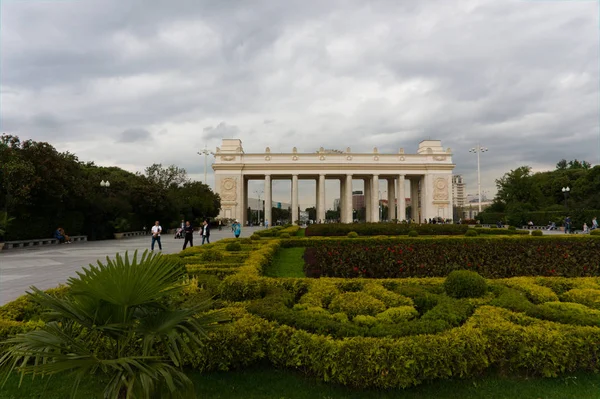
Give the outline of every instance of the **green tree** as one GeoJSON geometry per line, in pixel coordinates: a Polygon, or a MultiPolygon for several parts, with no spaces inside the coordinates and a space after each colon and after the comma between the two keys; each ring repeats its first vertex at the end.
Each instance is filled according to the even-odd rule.
{"type": "Polygon", "coordinates": [[[63,299],[34,288],[28,294],[32,300],[47,310],[48,322],[42,327],[5,341],[8,346],[0,360],[0,366],[7,374],[15,370],[24,375],[50,375],[68,372],[73,376],[72,397],[77,397],[77,388],[81,380],[95,374],[105,375],[108,381],[104,391],[105,398],[139,398],[192,397],[193,385],[182,369],[183,354],[190,355],[208,329],[213,328],[226,319],[221,312],[207,312],[211,305],[211,300],[205,297],[200,298],[193,304],[178,306],[173,302],[184,287],[183,280],[186,274],[184,267],[171,263],[167,257],[160,255],[152,256],[146,250],[139,260],[136,252],[131,260],[125,255],[124,259],[117,255],[115,260],[107,259],[107,264],[92,265],[77,277],[68,279],[69,292],[63,299]]]}
{"type": "Polygon", "coordinates": [[[145,174],[148,180],[164,189],[168,189],[174,187],[179,187],[190,182],[185,169],[172,165],[165,167],[160,164],[155,163],[145,169],[145,174]]]}

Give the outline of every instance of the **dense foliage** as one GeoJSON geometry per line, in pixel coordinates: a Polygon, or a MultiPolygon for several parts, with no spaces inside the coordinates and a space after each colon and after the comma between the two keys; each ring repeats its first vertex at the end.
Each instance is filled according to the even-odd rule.
{"type": "Polygon", "coordinates": [[[85,269],[77,277],[68,279],[66,292],[59,296],[46,293],[35,288],[28,294],[31,301],[39,306],[46,322],[34,330],[19,334],[3,343],[0,367],[7,372],[17,371],[23,375],[51,375],[67,372],[71,373],[73,384],[72,397],[76,397],[78,383],[92,375],[103,375],[107,381],[103,396],[109,398],[190,397],[193,393],[193,384],[181,369],[184,354],[191,355],[193,348],[201,345],[200,338],[227,318],[218,312],[208,312],[212,303],[206,294],[200,294],[197,285],[190,290],[198,294],[192,301],[186,301],[184,291],[190,285],[184,281],[186,270],[166,257],[150,255],[147,251],[140,257],[135,253],[131,259],[126,255],[85,269]]]}
{"type": "MultiPolygon", "coordinates": [[[[408,278],[386,279],[342,278],[271,278],[261,276],[281,247],[311,247],[334,246],[353,255],[359,251],[369,253],[376,245],[397,250],[401,246],[413,256],[416,248],[423,251],[423,260],[443,245],[454,254],[461,252],[486,264],[496,262],[497,258],[517,253],[528,271],[527,256],[547,256],[548,262],[569,262],[570,257],[585,251],[593,263],[598,250],[590,248],[600,242],[592,237],[561,237],[467,237],[375,238],[295,238],[283,240],[267,237],[256,240],[238,239],[242,250],[232,252],[225,249],[234,239],[223,240],[216,243],[187,249],[179,254],[163,256],[175,265],[184,265],[195,282],[182,297],[181,302],[194,302],[194,298],[208,294],[216,298],[215,304],[234,320],[216,333],[209,333],[202,345],[183,358],[183,365],[203,371],[250,367],[261,362],[298,370],[325,380],[360,388],[373,387],[383,388],[412,386],[432,379],[473,377],[492,370],[503,374],[538,375],[549,377],[576,370],[600,371],[600,277],[517,277],[488,280],[481,286],[481,277],[467,278],[468,291],[478,290],[478,298],[454,298],[446,294],[446,278],[408,278]],[[562,259],[552,259],[557,253],[562,259]],[[483,249],[478,256],[477,246],[483,249]]],[[[0,335],[41,328],[36,309],[26,301],[17,301],[0,308],[0,335]]],[[[575,261],[571,266],[576,274],[581,272],[575,261]]],[[[597,275],[595,268],[588,275],[597,275]]],[[[431,264],[439,260],[432,256],[431,264]]]]}
{"type": "Polygon", "coordinates": [[[165,167],[155,164],[147,168],[145,174],[135,174],[116,167],[102,167],[82,162],[74,154],[58,152],[51,144],[29,140],[21,141],[16,136],[2,135],[0,141],[0,210],[7,211],[1,215],[0,230],[5,230],[0,239],[13,240],[51,237],[58,226],[63,227],[68,235],[87,235],[90,240],[112,237],[112,233],[117,229],[141,230],[145,226],[150,229],[155,220],[160,220],[164,228],[183,219],[194,221],[200,218],[218,215],[221,200],[203,183],[189,181],[184,170],[173,166],[165,167]],[[110,187],[100,187],[100,181],[110,181],[110,187]],[[4,226],[4,220],[9,220],[8,226],[4,226]]]}
{"type": "Polygon", "coordinates": [[[551,222],[562,223],[567,213],[571,216],[575,227],[580,229],[584,222],[590,224],[591,218],[600,214],[600,207],[600,198],[597,194],[600,190],[600,164],[593,167],[587,162],[561,160],[553,171],[532,173],[530,166],[522,166],[508,172],[501,178],[496,180],[498,191],[492,205],[477,217],[485,223],[495,223],[501,220],[511,225],[524,225],[531,220],[536,225],[545,225],[551,222]],[[566,199],[562,191],[563,187],[570,187],[569,195],[566,199]]]}
{"type": "Polygon", "coordinates": [[[411,224],[403,223],[399,224],[391,223],[372,223],[346,224],[328,223],[326,224],[312,224],[306,228],[306,236],[346,236],[351,232],[355,232],[360,236],[395,235],[408,235],[410,231],[415,231],[420,235],[463,235],[469,227],[465,225],[447,224],[411,224]]]}
{"type": "Polygon", "coordinates": [[[400,239],[335,239],[321,240],[317,239],[285,242],[285,246],[308,246],[305,252],[305,269],[308,274],[335,277],[397,278],[402,277],[444,277],[454,270],[466,269],[476,271],[487,278],[498,278],[518,276],[600,276],[600,264],[597,259],[600,248],[600,239],[589,236],[584,237],[559,235],[548,237],[455,237],[400,239]]]}

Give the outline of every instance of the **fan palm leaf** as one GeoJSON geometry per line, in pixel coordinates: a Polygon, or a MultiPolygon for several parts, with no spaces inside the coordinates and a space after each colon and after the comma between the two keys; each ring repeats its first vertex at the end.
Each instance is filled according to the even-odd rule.
{"type": "Polygon", "coordinates": [[[170,309],[169,299],[184,287],[181,283],[185,276],[185,271],[181,266],[171,264],[165,257],[150,254],[146,251],[139,258],[136,251],[131,260],[127,254],[84,268],[77,276],[68,280],[69,294],[62,298],[54,297],[34,287],[27,293],[33,300],[48,310],[45,316],[47,323],[40,329],[21,334],[4,342],[6,350],[0,358],[0,367],[9,373],[16,369],[23,375],[30,374],[43,376],[69,372],[73,375],[72,397],[75,397],[80,381],[90,375],[101,373],[109,378],[103,394],[107,398],[123,398],[178,397],[183,393],[190,393],[194,387],[181,369],[183,354],[191,355],[208,331],[227,319],[219,311],[207,312],[213,303],[209,297],[197,297],[193,306],[181,309],[170,309]]]}

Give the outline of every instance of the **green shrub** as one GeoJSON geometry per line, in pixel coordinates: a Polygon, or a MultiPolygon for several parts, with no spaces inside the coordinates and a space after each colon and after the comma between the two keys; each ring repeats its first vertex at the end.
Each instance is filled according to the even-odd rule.
{"type": "Polygon", "coordinates": [[[300,299],[300,303],[309,304],[313,306],[320,306],[325,308],[328,307],[334,297],[340,293],[339,289],[336,286],[332,281],[324,280],[319,279],[312,283],[307,293],[300,299]]]}
{"type": "Polygon", "coordinates": [[[506,229],[513,231],[517,230],[516,226],[511,226],[513,225],[507,227],[509,228],[506,229]]]}
{"type": "Polygon", "coordinates": [[[543,232],[540,230],[533,230],[532,232],[531,230],[531,235],[534,236],[543,236],[543,232]]]}
{"type": "Polygon", "coordinates": [[[410,230],[415,230],[421,235],[463,235],[469,226],[464,225],[450,224],[418,224],[396,223],[371,223],[349,224],[341,224],[325,223],[323,224],[315,224],[311,225],[306,229],[305,234],[307,237],[314,236],[345,236],[350,232],[354,231],[361,236],[392,236],[407,235],[410,230]]]}
{"type": "Polygon", "coordinates": [[[600,309],[600,290],[590,289],[572,289],[561,296],[564,301],[579,303],[594,309],[600,309]]]}
{"type": "Polygon", "coordinates": [[[252,244],[252,240],[251,239],[246,237],[247,238],[240,238],[239,241],[240,243],[245,245],[252,244]]]}
{"type": "Polygon", "coordinates": [[[301,240],[285,241],[283,246],[302,246],[306,248],[304,255],[305,269],[323,277],[404,278],[409,277],[446,277],[451,271],[461,269],[474,270],[486,278],[503,278],[519,276],[554,276],[573,277],[600,276],[600,263],[594,261],[600,251],[600,239],[586,235],[557,235],[542,237],[519,236],[487,237],[428,237],[376,240],[371,238],[345,239],[325,239],[312,238],[301,240]]]}
{"type": "Polygon", "coordinates": [[[279,234],[279,237],[283,239],[287,239],[291,238],[290,234],[286,232],[284,232],[279,234]]]}
{"type": "Polygon", "coordinates": [[[200,257],[202,261],[206,262],[210,262],[221,261],[225,258],[222,252],[215,249],[210,249],[201,253],[200,257]]]}
{"type": "Polygon", "coordinates": [[[487,285],[485,279],[476,272],[465,270],[457,270],[459,271],[454,271],[449,274],[444,284],[444,289],[449,296],[456,298],[471,298],[482,297],[487,291],[487,285]]]}
{"type": "Polygon", "coordinates": [[[415,308],[411,306],[401,306],[399,307],[393,307],[388,309],[383,312],[376,315],[376,318],[381,321],[389,323],[398,323],[403,321],[407,321],[415,318],[419,314],[415,308]]]}
{"type": "Polygon", "coordinates": [[[473,229],[469,229],[465,234],[465,236],[470,237],[475,237],[479,235],[477,231],[473,229]]]}
{"type": "Polygon", "coordinates": [[[375,325],[378,323],[378,319],[376,317],[368,315],[358,315],[354,317],[352,321],[360,326],[365,326],[370,327],[375,325]]]}
{"type": "Polygon", "coordinates": [[[373,316],[385,310],[385,304],[381,301],[363,292],[347,292],[349,293],[344,293],[337,296],[332,300],[329,306],[330,311],[334,313],[341,312],[346,313],[351,319],[358,315],[368,315],[373,316]]]}
{"type": "Polygon", "coordinates": [[[352,231],[347,234],[348,239],[349,238],[357,238],[359,236],[357,232],[353,231],[352,231]]]}
{"type": "Polygon", "coordinates": [[[240,242],[236,241],[228,243],[227,244],[225,248],[228,251],[232,252],[241,251],[242,248],[240,242]]]}
{"type": "Polygon", "coordinates": [[[529,278],[523,277],[514,277],[514,278],[498,280],[498,282],[522,292],[526,295],[529,300],[536,304],[548,302],[554,302],[559,300],[558,296],[549,288],[535,284],[535,281],[529,278]]]}
{"type": "Polygon", "coordinates": [[[590,230],[590,235],[600,235],[600,229],[596,229],[591,231],[590,230]]]}
{"type": "Polygon", "coordinates": [[[419,233],[415,230],[411,230],[408,232],[408,236],[411,237],[415,237],[419,236],[419,233]]]}
{"type": "Polygon", "coordinates": [[[253,240],[261,240],[261,236],[255,233],[251,235],[250,239],[253,240]]]}

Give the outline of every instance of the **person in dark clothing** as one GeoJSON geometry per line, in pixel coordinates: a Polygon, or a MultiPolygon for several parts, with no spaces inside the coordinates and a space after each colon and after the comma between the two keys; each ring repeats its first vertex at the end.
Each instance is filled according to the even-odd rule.
{"type": "Polygon", "coordinates": [[[206,243],[210,244],[210,227],[207,220],[204,220],[203,225],[201,229],[202,240],[202,244],[203,246],[206,240],[206,243]]]}
{"type": "Polygon", "coordinates": [[[54,235],[54,239],[55,237],[59,242],[60,243],[65,243],[66,239],[65,238],[64,233],[61,232],[61,228],[60,227],[55,231],[54,235]]]}
{"type": "Polygon", "coordinates": [[[184,234],[185,238],[183,246],[183,249],[185,249],[189,241],[190,247],[193,247],[193,228],[188,220],[185,223],[184,230],[184,234]]]}

